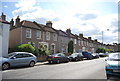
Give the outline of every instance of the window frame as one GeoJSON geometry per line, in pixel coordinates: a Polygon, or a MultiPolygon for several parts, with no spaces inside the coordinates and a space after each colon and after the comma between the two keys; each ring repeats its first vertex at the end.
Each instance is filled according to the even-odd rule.
{"type": "Polygon", "coordinates": [[[32,29],[28,28],[26,28],[26,38],[31,38],[32,34],[32,29]]]}
{"type": "Polygon", "coordinates": [[[50,32],[46,32],[46,40],[50,40],[50,32]]]}
{"type": "Polygon", "coordinates": [[[36,39],[41,39],[41,31],[40,30],[36,30],[36,39]],[[38,35],[38,34],[40,34],[38,35]],[[39,36],[39,37],[38,37],[39,36]]]}

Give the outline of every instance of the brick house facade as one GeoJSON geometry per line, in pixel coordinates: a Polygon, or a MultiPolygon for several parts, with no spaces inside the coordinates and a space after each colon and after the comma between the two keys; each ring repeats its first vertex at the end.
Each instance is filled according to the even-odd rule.
{"type": "Polygon", "coordinates": [[[76,34],[71,33],[71,29],[67,29],[66,31],[58,30],[54,29],[52,26],[52,22],[50,21],[46,22],[46,25],[40,24],[34,21],[35,22],[25,20],[21,21],[20,20],[19,16],[18,16],[15,21],[15,25],[14,26],[14,21],[15,20],[11,19],[10,24],[10,32],[9,43],[9,47],[10,49],[16,46],[17,45],[22,44],[26,44],[26,43],[30,44],[32,43],[36,48],[40,48],[42,44],[43,45],[47,48],[47,49],[51,51],[51,53],[63,52],[65,53],[69,52],[67,51],[68,47],[68,42],[71,40],[73,40],[74,44],[74,52],[83,52],[81,51],[95,52],[99,47],[110,48],[114,50],[115,49],[115,45],[104,45],[96,40],[92,40],[92,38],[91,37],[85,38],[83,35],[83,34],[76,35],[76,34]]]}

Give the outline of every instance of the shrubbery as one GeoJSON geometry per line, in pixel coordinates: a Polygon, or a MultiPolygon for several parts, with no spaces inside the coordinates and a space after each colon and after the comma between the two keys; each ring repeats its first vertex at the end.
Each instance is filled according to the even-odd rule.
{"type": "Polygon", "coordinates": [[[36,49],[30,44],[22,44],[17,46],[12,50],[15,52],[26,52],[33,53],[34,54],[36,49]]]}
{"type": "Polygon", "coordinates": [[[22,44],[17,46],[16,45],[13,49],[13,52],[27,52],[32,53],[37,56],[45,56],[50,54],[50,51],[45,48],[47,47],[41,46],[40,49],[38,49],[34,47],[30,44],[22,44]]]}

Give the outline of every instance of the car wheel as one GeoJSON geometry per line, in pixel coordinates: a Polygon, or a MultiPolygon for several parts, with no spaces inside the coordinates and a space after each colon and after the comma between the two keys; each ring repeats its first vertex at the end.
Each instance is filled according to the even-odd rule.
{"type": "Polygon", "coordinates": [[[75,61],[78,61],[78,58],[75,58],[75,61]]]}
{"type": "Polygon", "coordinates": [[[61,61],[57,60],[57,64],[61,63],[59,62],[61,61]]]}
{"type": "Polygon", "coordinates": [[[84,59],[80,58],[80,62],[81,61],[84,59]]]}
{"type": "Polygon", "coordinates": [[[111,76],[108,74],[106,74],[107,78],[107,80],[109,80],[111,76]]]}
{"type": "Polygon", "coordinates": [[[6,70],[9,69],[10,65],[9,63],[5,63],[3,64],[2,65],[2,70],[6,70]]]}
{"type": "Polygon", "coordinates": [[[70,61],[70,59],[66,59],[66,63],[70,61]]]}
{"type": "Polygon", "coordinates": [[[53,61],[48,61],[50,65],[51,63],[52,65],[53,61]]]}
{"type": "Polygon", "coordinates": [[[33,62],[32,60],[29,65],[31,67],[33,67],[35,64],[34,60],[33,62]]]}

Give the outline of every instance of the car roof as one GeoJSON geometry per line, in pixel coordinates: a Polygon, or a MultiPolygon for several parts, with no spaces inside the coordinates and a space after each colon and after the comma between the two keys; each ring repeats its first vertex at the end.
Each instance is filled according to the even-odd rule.
{"type": "Polygon", "coordinates": [[[11,53],[20,54],[22,53],[27,54],[25,53],[30,54],[32,53],[27,52],[13,52],[11,53]]]}

